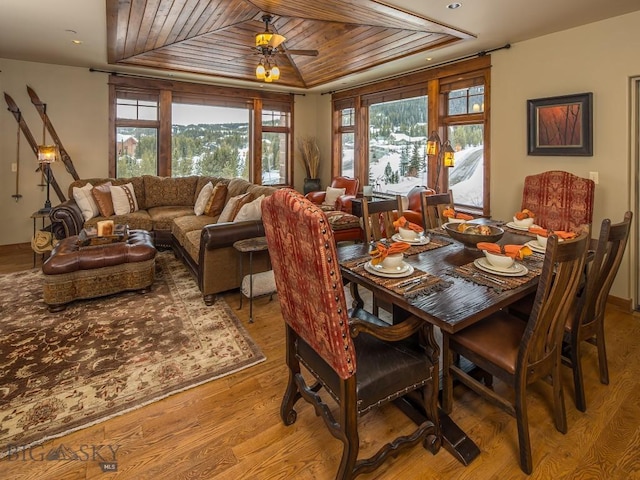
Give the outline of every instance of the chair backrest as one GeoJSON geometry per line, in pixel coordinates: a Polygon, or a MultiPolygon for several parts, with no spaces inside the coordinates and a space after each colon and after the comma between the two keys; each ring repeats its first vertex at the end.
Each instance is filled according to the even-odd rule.
{"type": "Polygon", "coordinates": [[[535,371],[535,364],[543,365],[545,359],[556,353],[561,344],[565,321],[574,303],[584,266],[589,243],[589,232],[583,229],[582,233],[575,239],[558,242],[558,238],[555,234],[549,236],[542,269],[533,306],[519,352],[519,368],[530,368],[535,371]]]}
{"type": "Polygon", "coordinates": [[[453,199],[452,192],[450,189],[447,193],[437,194],[432,194],[428,191],[423,192],[421,195],[423,223],[426,229],[432,229],[440,227],[444,223],[446,223],[442,213],[445,209],[449,207],[453,208],[453,199]]]}
{"type": "Polygon", "coordinates": [[[343,176],[337,176],[332,179],[331,183],[331,187],[336,188],[345,188],[345,195],[349,195],[356,196],[358,192],[360,182],[358,178],[354,178],[343,176]]]}
{"type": "MultiPolygon", "coordinates": [[[[624,215],[623,221],[612,225],[609,219],[603,220],[594,257],[587,265],[587,281],[586,286],[580,297],[580,306],[577,317],[573,321],[585,324],[603,320],[608,295],[622,260],[630,232],[632,216],[632,212],[628,211],[624,215]]],[[[575,323],[573,328],[579,327],[575,323]]]]}
{"type": "Polygon", "coordinates": [[[402,201],[399,195],[394,199],[373,201],[369,201],[365,198],[362,198],[362,210],[364,237],[366,242],[377,241],[383,238],[390,238],[395,232],[395,228],[393,225],[396,215],[401,215],[402,211],[402,201]]]}
{"type": "Polygon", "coordinates": [[[263,201],[262,206],[263,221],[283,319],[306,343],[318,353],[340,378],[347,379],[356,372],[356,357],[353,343],[349,331],[347,309],[342,281],[332,229],[328,227],[327,217],[320,208],[292,189],[280,189],[263,201]]]}
{"type": "Polygon", "coordinates": [[[549,171],[525,177],[521,208],[533,211],[536,215],[536,223],[545,228],[555,230],[577,231],[581,225],[592,223],[595,184],[592,180],[576,176],[568,172],[562,171],[549,171]]]}

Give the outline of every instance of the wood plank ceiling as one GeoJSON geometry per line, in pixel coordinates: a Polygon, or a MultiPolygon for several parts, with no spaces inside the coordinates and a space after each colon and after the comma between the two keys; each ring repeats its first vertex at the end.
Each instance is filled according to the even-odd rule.
{"type": "Polygon", "coordinates": [[[274,16],[269,30],[287,38],[275,56],[281,75],[278,84],[302,88],[311,88],[363,70],[413,54],[438,48],[473,36],[411,13],[392,8],[380,2],[368,0],[317,0],[313,2],[304,0],[107,0],[108,63],[210,75],[258,82],[254,72],[260,58],[255,46],[255,35],[264,31],[263,14],[274,16]],[[295,55],[286,50],[318,50],[318,56],[295,55]]]}

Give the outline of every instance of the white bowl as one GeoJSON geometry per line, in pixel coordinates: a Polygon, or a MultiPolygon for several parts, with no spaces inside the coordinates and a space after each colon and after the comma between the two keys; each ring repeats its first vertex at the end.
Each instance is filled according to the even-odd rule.
{"type": "Polygon", "coordinates": [[[411,229],[401,227],[400,226],[398,230],[401,238],[407,240],[415,240],[419,237],[419,232],[416,231],[411,229]]]}
{"type": "Polygon", "coordinates": [[[547,246],[547,242],[548,238],[540,235],[537,235],[537,241],[540,246],[544,248],[548,247],[547,246]]]}
{"type": "Polygon", "coordinates": [[[395,269],[399,268],[402,264],[404,259],[404,253],[398,253],[396,254],[389,255],[382,260],[381,264],[383,268],[388,269],[395,269]]]}
{"type": "Polygon", "coordinates": [[[514,258],[503,254],[499,254],[493,253],[486,251],[484,251],[486,259],[489,263],[495,267],[502,268],[510,268],[514,263],[514,258]]]}
{"type": "Polygon", "coordinates": [[[514,216],[513,218],[513,222],[516,226],[526,228],[528,228],[533,225],[534,221],[534,218],[528,217],[530,218],[518,219],[514,216]]]}

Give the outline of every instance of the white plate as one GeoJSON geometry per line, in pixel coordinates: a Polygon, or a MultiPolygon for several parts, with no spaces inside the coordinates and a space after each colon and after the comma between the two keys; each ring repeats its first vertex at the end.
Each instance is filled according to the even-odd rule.
{"type": "Polygon", "coordinates": [[[404,264],[397,269],[393,269],[393,272],[385,268],[380,265],[376,266],[373,266],[370,261],[364,265],[364,269],[368,272],[382,277],[395,278],[400,278],[405,277],[410,275],[414,272],[414,268],[410,265],[405,262],[404,264]]]}
{"type": "Polygon", "coordinates": [[[532,240],[524,244],[531,248],[531,250],[535,252],[544,254],[546,252],[546,248],[540,245],[537,241],[538,240],[532,240]]]}
{"type": "Polygon", "coordinates": [[[522,276],[527,275],[528,271],[527,267],[521,264],[516,262],[512,267],[508,268],[495,267],[488,262],[486,258],[482,257],[474,260],[474,265],[481,270],[490,273],[497,275],[504,276],[522,276]]]}
{"type": "Polygon", "coordinates": [[[429,237],[421,236],[414,240],[408,240],[401,237],[400,234],[396,233],[391,237],[393,241],[401,242],[405,242],[412,245],[425,245],[429,243],[430,242],[430,238],[429,237]]]}
{"type": "Polygon", "coordinates": [[[509,222],[505,224],[507,225],[506,226],[510,228],[522,231],[528,231],[529,229],[529,227],[524,227],[516,225],[514,222],[509,222]]]}

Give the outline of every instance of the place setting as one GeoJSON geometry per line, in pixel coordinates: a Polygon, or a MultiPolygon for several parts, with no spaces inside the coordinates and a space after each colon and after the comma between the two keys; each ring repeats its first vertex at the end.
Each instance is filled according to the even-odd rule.
{"type": "Polygon", "coordinates": [[[521,232],[532,233],[529,231],[530,227],[540,227],[534,224],[535,220],[535,213],[527,209],[524,209],[515,213],[512,221],[505,223],[505,226],[514,230],[521,232]]]}
{"type": "Polygon", "coordinates": [[[435,239],[426,234],[423,227],[409,221],[403,216],[402,216],[392,223],[397,232],[390,237],[393,242],[403,242],[409,244],[410,248],[405,251],[405,255],[413,255],[451,244],[445,240],[435,239]]]}

